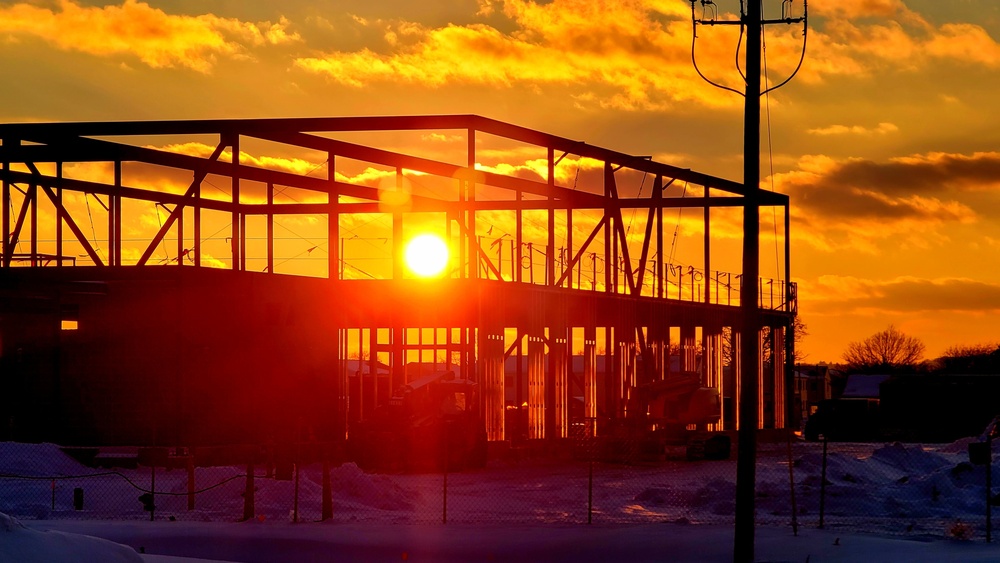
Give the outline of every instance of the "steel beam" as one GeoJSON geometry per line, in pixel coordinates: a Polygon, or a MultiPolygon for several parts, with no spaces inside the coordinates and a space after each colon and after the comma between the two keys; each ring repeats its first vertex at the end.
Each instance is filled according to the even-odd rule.
{"type": "MultiPolygon", "coordinates": [[[[196,201],[194,196],[201,182],[207,174],[207,171],[195,171],[195,177],[181,200],[174,209],[154,237],[138,261],[137,266],[144,266],[178,217],[189,203],[196,201]]],[[[217,161],[223,150],[228,144],[225,140],[221,140],[209,159],[211,161],[217,161]]]]}

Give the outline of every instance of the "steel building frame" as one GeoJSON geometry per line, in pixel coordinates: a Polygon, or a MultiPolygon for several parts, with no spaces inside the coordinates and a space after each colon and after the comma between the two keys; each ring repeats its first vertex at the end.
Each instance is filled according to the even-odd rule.
{"type": "MultiPolygon", "coordinates": [[[[726,396],[737,397],[739,354],[732,355],[730,375],[724,377],[723,337],[737,350],[740,331],[740,276],[712,270],[710,209],[745,206],[743,184],[473,115],[21,124],[0,124],[2,179],[2,276],[10,277],[24,268],[83,268],[78,262],[91,261],[95,268],[209,267],[203,258],[203,216],[208,211],[225,213],[229,218],[230,267],[248,275],[275,275],[274,218],[293,215],[326,216],[327,280],[343,305],[330,314],[337,315],[340,365],[330,366],[331,377],[338,378],[342,431],[386,398],[377,373],[388,368],[390,390],[407,380],[407,358],[444,351],[447,362],[482,384],[489,439],[510,439],[515,433],[505,415],[512,394],[516,409],[527,403],[527,428],[518,430],[528,439],[569,436],[570,386],[583,391],[585,417],[624,417],[632,388],[645,382],[670,377],[671,328],[680,335],[680,372],[699,371],[704,384],[721,388],[726,396]],[[341,218],[348,214],[391,214],[392,271],[385,279],[349,279],[344,267],[341,218]],[[402,266],[403,222],[413,213],[443,214],[458,266],[446,278],[432,281],[410,279],[402,266]],[[443,131],[466,135],[466,160],[459,165],[332,138],[333,133],[443,131]],[[455,189],[448,197],[413,190],[404,206],[387,203],[380,188],[337,179],[335,159],[344,158],[395,170],[397,188],[409,172],[451,182],[455,189]],[[704,209],[704,269],[682,268],[668,262],[664,238],[664,209],[704,209]],[[478,168],[477,139],[487,137],[520,144],[544,153],[546,171],[537,180],[478,168]],[[324,154],[328,164],[326,178],[244,163],[240,147],[258,141],[324,154]],[[153,202],[169,213],[137,258],[123,255],[123,201],[153,202]],[[182,194],[150,185],[125,185],[123,165],[135,162],[189,174],[190,180],[182,194]],[[556,184],[556,169],[567,156],[600,162],[604,184],[596,191],[556,184]],[[83,231],[88,218],[65,202],[73,194],[94,197],[107,217],[105,250],[83,231]],[[209,157],[178,153],[143,145],[149,137],[212,138],[215,146],[209,157]],[[515,216],[509,242],[503,244],[495,257],[477,213],[504,212],[515,216]],[[266,274],[248,272],[248,219],[266,221],[266,274]],[[104,182],[66,177],[65,163],[105,163],[113,170],[113,179],[104,182]],[[548,234],[542,251],[525,241],[525,214],[545,213],[548,234]],[[56,213],[54,252],[40,251],[41,201],[56,213]],[[625,171],[653,178],[648,196],[623,194],[616,179],[625,171]],[[573,239],[574,211],[600,214],[585,240],[573,239]],[[368,379],[358,368],[355,388],[348,383],[348,354],[368,352],[368,379]],[[229,200],[207,197],[202,186],[208,176],[226,178],[229,200]],[[311,202],[276,201],[276,194],[290,187],[314,194],[311,202]],[[176,240],[175,265],[156,266],[153,253],[176,240]],[[667,198],[667,187],[679,183],[700,187],[700,196],[667,198]],[[599,401],[597,348],[605,348],[608,374],[599,401]],[[623,210],[646,217],[644,232],[628,233],[623,210]],[[266,185],[266,201],[241,197],[241,185],[266,185]],[[583,340],[584,373],[573,373],[573,340],[583,340]],[[583,280],[584,263],[589,255],[593,269],[589,286],[583,280]],[[516,374],[505,373],[504,359],[516,355],[516,374]],[[82,259],[66,254],[69,240],[83,250],[82,259]],[[534,276],[534,252],[543,256],[542,274],[534,276]],[[557,239],[557,219],[566,226],[562,244],[557,239]],[[509,272],[505,271],[502,246],[509,245],[509,272]],[[619,267],[604,267],[602,281],[597,278],[596,262],[619,267]]],[[[760,427],[784,427],[793,387],[789,384],[792,320],[796,312],[795,285],[790,282],[789,197],[772,192],[762,192],[760,206],[782,208],[785,215],[784,280],[758,280],[752,287],[769,338],[770,370],[761,369],[760,427]]],[[[735,428],[736,405],[724,413],[722,427],[735,428]]]]}

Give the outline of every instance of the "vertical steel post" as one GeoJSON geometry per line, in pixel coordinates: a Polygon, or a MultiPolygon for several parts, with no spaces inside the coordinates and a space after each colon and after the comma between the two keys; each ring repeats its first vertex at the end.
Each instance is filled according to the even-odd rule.
{"type": "Polygon", "coordinates": [[[114,182],[115,186],[110,190],[107,208],[108,216],[107,230],[108,235],[107,254],[108,265],[113,266],[118,265],[116,261],[116,252],[117,242],[115,239],[115,216],[116,208],[115,201],[119,196],[119,192],[121,168],[121,161],[115,161],[113,165],[114,182]]]}
{"type": "Polygon", "coordinates": [[[555,201],[552,194],[555,186],[554,179],[554,149],[550,146],[547,150],[547,184],[549,188],[548,198],[549,202],[547,212],[547,227],[548,233],[546,249],[546,266],[545,284],[550,287],[554,286],[556,278],[555,273],[555,218],[554,211],[555,201]]]}
{"type": "MultiPolygon", "coordinates": [[[[566,213],[566,227],[567,231],[566,238],[567,256],[571,258],[574,254],[573,249],[573,214],[571,206],[567,206],[566,213]]],[[[567,278],[567,282],[566,286],[569,288],[573,288],[573,277],[571,272],[567,278]]],[[[579,280],[577,284],[577,289],[580,289],[579,280]]],[[[581,260],[578,265],[583,263],[581,260]]]]}
{"type": "MultiPolygon", "coordinates": [[[[266,242],[267,246],[266,255],[266,269],[269,274],[274,274],[274,215],[273,211],[274,197],[274,188],[273,183],[269,182],[266,188],[267,192],[266,196],[266,200],[268,207],[268,211],[266,215],[266,242]]],[[[328,241],[328,247],[335,246],[335,239],[328,241]]]]}
{"type": "MultiPolygon", "coordinates": [[[[664,269],[664,251],[663,228],[663,206],[657,206],[656,211],[656,249],[657,247],[655,266],[656,272],[655,276],[657,285],[656,290],[656,296],[663,299],[665,290],[664,269]]],[[[657,201],[662,199],[664,187],[662,183],[662,176],[658,175],[653,188],[657,191],[657,201]]]]}
{"type": "MultiPolygon", "coordinates": [[[[705,284],[704,301],[707,305],[711,303],[711,293],[709,284],[711,268],[711,234],[710,211],[711,211],[709,193],[709,187],[705,185],[704,190],[705,205],[704,210],[704,277],[703,277],[705,284]]],[[[693,302],[696,299],[692,298],[693,302]]]]}
{"type": "MultiPolygon", "coordinates": [[[[10,184],[6,174],[10,169],[10,163],[5,161],[1,164],[4,175],[2,185],[2,216],[2,234],[3,238],[0,242],[2,246],[2,253],[3,259],[1,265],[6,268],[10,263],[9,258],[13,253],[13,248],[10,248],[10,239],[12,228],[11,222],[14,218],[10,216],[11,201],[10,184]]],[[[4,138],[2,143],[8,147],[11,140],[4,138]]]]}
{"type": "Polygon", "coordinates": [[[372,413],[378,406],[378,369],[377,350],[378,346],[377,339],[377,328],[372,326],[369,330],[369,374],[371,378],[371,390],[368,401],[372,413]]]}
{"type": "Polygon", "coordinates": [[[30,200],[31,226],[30,234],[31,244],[30,248],[31,256],[31,262],[32,266],[39,266],[43,263],[38,258],[38,207],[39,199],[37,186],[31,185],[29,189],[28,194],[30,200]]]}
{"type": "MultiPolygon", "coordinates": [[[[176,220],[177,230],[177,242],[176,240],[177,248],[176,247],[177,262],[178,266],[183,266],[184,244],[184,216],[185,210],[182,209],[179,213],[176,220]]],[[[245,216],[243,219],[245,225],[245,216]]]]}
{"type": "Polygon", "coordinates": [[[63,205],[62,188],[62,184],[63,166],[62,162],[56,162],[56,174],[57,178],[56,189],[56,244],[57,266],[62,266],[63,258],[63,226],[65,209],[63,205]]]}
{"type": "MultiPolygon", "coordinates": [[[[479,247],[473,245],[477,231],[475,206],[471,204],[468,208],[468,219],[463,218],[468,227],[469,238],[468,243],[468,257],[470,272],[470,277],[479,278],[478,266],[480,262],[479,247]],[[473,264],[477,265],[473,276],[473,264]]],[[[476,200],[476,188],[474,172],[475,168],[476,152],[475,148],[476,140],[475,128],[470,128],[467,137],[469,145],[467,152],[468,160],[467,164],[470,174],[466,184],[467,200],[470,204],[476,200]]],[[[470,377],[467,371],[468,357],[463,352],[463,359],[462,374],[466,377],[470,377]]],[[[463,343],[468,345],[467,333],[463,339],[463,343]]]]}
{"type": "Polygon", "coordinates": [[[234,134],[230,142],[232,157],[231,156],[232,170],[231,186],[233,207],[231,214],[232,229],[231,234],[231,244],[233,264],[231,269],[236,270],[243,270],[242,257],[242,249],[241,245],[242,237],[242,220],[240,210],[240,184],[238,171],[240,147],[238,134],[234,134]]]}
{"type": "MultiPolygon", "coordinates": [[[[196,267],[201,267],[201,253],[200,249],[201,243],[201,183],[199,180],[194,189],[194,256],[194,262],[196,267]]],[[[117,215],[118,219],[117,223],[117,236],[119,243],[117,259],[117,265],[120,265],[121,259],[120,251],[121,239],[121,197],[116,198],[117,206],[117,215]]],[[[120,186],[120,174],[119,176],[119,188],[120,186]]]]}

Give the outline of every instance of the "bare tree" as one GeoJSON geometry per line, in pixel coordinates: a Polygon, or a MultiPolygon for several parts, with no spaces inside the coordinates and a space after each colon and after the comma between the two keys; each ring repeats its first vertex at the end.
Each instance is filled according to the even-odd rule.
{"type": "Polygon", "coordinates": [[[971,345],[960,345],[952,346],[945,350],[944,355],[940,359],[945,372],[956,374],[991,374],[1000,373],[1000,342],[994,342],[971,345]]]}
{"type": "MultiPolygon", "coordinates": [[[[804,338],[809,335],[807,326],[797,314],[793,319],[794,351],[793,363],[799,363],[804,362],[807,356],[801,350],[800,344],[804,338]]],[[[723,327],[723,349],[724,365],[730,365],[732,357],[732,329],[729,327],[723,327]]],[[[765,337],[763,340],[763,346],[761,350],[762,357],[764,362],[771,362],[771,341],[769,337],[770,327],[762,327],[765,337]]]]}
{"type": "Polygon", "coordinates": [[[794,340],[794,362],[799,363],[804,362],[808,355],[803,353],[800,345],[804,337],[808,336],[809,334],[807,325],[803,322],[800,316],[796,315],[793,320],[794,340]]]}
{"type": "Polygon", "coordinates": [[[843,357],[850,370],[862,372],[880,372],[891,373],[906,369],[915,367],[921,360],[925,350],[925,346],[921,340],[907,335],[898,329],[893,324],[885,330],[877,333],[859,342],[851,342],[848,346],[843,357]]]}

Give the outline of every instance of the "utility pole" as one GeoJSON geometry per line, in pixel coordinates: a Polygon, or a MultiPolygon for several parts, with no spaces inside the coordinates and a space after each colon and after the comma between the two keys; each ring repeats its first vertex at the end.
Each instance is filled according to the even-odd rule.
{"type": "Polygon", "coordinates": [[[801,66],[802,58],[792,75],[775,87],[761,91],[761,66],[764,25],[803,23],[803,59],[805,52],[807,1],[804,1],[803,17],[790,17],[791,0],[781,2],[782,19],[768,20],[763,19],[763,0],[749,0],[741,3],[740,20],[719,20],[714,0],[691,0],[693,35],[697,38],[697,25],[739,25],[746,34],[745,63],[745,92],[716,83],[704,76],[698,66],[692,41],[692,62],[699,75],[712,85],[744,96],[744,186],[742,268],[740,303],[742,322],[740,329],[740,381],[737,452],[736,514],[734,548],[734,563],[753,563],[755,548],[755,491],[760,362],[760,313],[757,299],[759,278],[760,202],[760,95],[786,84],[801,66]],[[703,9],[703,19],[695,18],[695,5],[700,1],[703,9]],[[709,12],[712,18],[704,17],[709,12]]]}
{"type": "Polygon", "coordinates": [[[736,517],[734,549],[734,563],[753,563],[755,547],[755,495],[759,381],[760,374],[759,347],[760,320],[757,299],[757,288],[759,277],[759,226],[760,190],[759,186],[760,142],[760,40],[762,32],[760,1],[748,0],[745,21],[747,40],[745,55],[745,69],[746,75],[744,129],[744,188],[742,270],[740,301],[742,321],[740,345],[740,366],[742,373],[740,385],[737,448],[736,517]]]}

